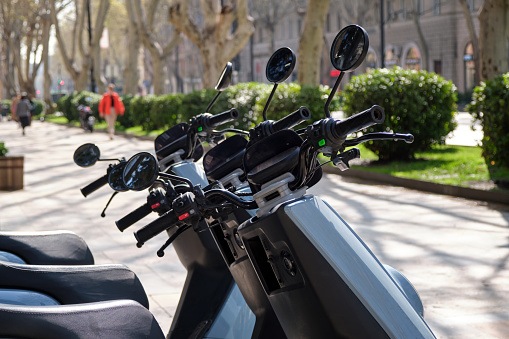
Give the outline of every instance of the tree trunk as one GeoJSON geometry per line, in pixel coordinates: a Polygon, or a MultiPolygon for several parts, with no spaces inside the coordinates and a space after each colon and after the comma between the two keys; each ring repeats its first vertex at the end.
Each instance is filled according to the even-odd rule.
{"type": "Polygon", "coordinates": [[[51,25],[51,19],[49,15],[45,15],[42,22],[43,26],[43,42],[42,61],[44,65],[44,82],[43,87],[44,95],[43,100],[47,103],[51,110],[52,106],[51,87],[51,77],[49,71],[50,66],[49,59],[49,42],[51,25]]]}
{"type": "Polygon", "coordinates": [[[480,71],[479,48],[479,44],[472,17],[471,12],[467,4],[466,0],[459,0],[463,11],[466,22],[469,35],[472,45],[473,49],[474,67],[475,71],[474,78],[474,86],[478,86],[480,82],[480,71]]]}
{"type": "Polygon", "coordinates": [[[127,29],[128,35],[129,47],[127,53],[126,63],[126,67],[124,70],[124,94],[134,94],[137,92],[138,78],[138,60],[140,45],[140,37],[137,28],[136,18],[133,9],[131,0],[126,0],[125,4],[129,21],[127,29]]]}
{"type": "Polygon", "coordinates": [[[184,34],[199,48],[202,59],[203,70],[202,74],[203,84],[203,88],[213,88],[224,66],[240,52],[247,43],[254,32],[253,19],[248,15],[247,8],[247,0],[233,0],[230,4],[221,6],[221,1],[201,0],[203,15],[203,25],[200,25],[193,21],[189,14],[187,0],[174,0],[170,8],[170,22],[180,31],[184,34]],[[236,30],[231,34],[231,26],[236,21],[236,30]]]}
{"type": "Polygon", "coordinates": [[[493,80],[495,76],[509,71],[509,66],[507,53],[508,49],[508,40],[507,38],[509,30],[509,5],[507,0],[485,0],[479,16],[480,24],[479,40],[480,62],[480,81],[493,80]]]}
{"type": "Polygon", "coordinates": [[[298,75],[298,82],[302,85],[319,85],[320,81],[320,60],[323,43],[324,26],[329,7],[330,0],[309,0],[308,5],[308,9],[312,8],[314,10],[307,10],[299,43],[297,63],[298,75]]]}

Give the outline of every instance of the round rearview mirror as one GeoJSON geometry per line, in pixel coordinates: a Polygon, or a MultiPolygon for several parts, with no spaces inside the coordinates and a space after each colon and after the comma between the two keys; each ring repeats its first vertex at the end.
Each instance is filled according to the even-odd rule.
{"type": "Polygon", "coordinates": [[[126,161],[123,161],[112,168],[108,176],[108,182],[111,188],[115,191],[120,192],[124,192],[129,190],[124,183],[123,178],[123,172],[126,165],[126,161]]]}
{"type": "Polygon", "coordinates": [[[295,55],[291,49],[287,47],[284,47],[277,50],[270,58],[267,64],[266,71],[266,76],[269,82],[273,83],[278,84],[286,80],[290,75],[295,67],[296,59],[295,55]]]}
{"type": "Polygon", "coordinates": [[[231,61],[230,63],[229,61],[223,70],[223,71],[219,79],[215,88],[215,90],[221,92],[228,88],[230,85],[232,80],[232,76],[233,70],[231,61]]]}
{"type": "Polygon", "coordinates": [[[98,147],[94,144],[90,143],[86,143],[77,148],[73,156],[74,161],[78,166],[83,167],[88,167],[93,165],[99,160],[100,156],[100,151],[98,147]]]}
{"type": "Polygon", "coordinates": [[[335,38],[331,48],[331,61],[334,67],[342,72],[350,72],[354,70],[363,62],[369,47],[369,41],[367,32],[361,27],[357,25],[349,25],[342,29],[335,38]]]}
{"type": "Polygon", "coordinates": [[[157,178],[159,171],[159,166],[157,160],[152,154],[146,152],[142,152],[135,155],[127,162],[123,171],[123,181],[126,187],[131,190],[140,191],[147,189],[154,183],[157,178]]]}

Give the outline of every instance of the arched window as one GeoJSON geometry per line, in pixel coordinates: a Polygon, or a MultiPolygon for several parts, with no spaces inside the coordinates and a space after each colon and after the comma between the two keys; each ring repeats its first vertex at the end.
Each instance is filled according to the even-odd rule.
{"type": "Polygon", "coordinates": [[[365,60],[366,68],[366,72],[368,72],[376,68],[377,58],[375,52],[371,50],[369,50],[366,56],[365,60]]]}
{"type": "Polygon", "coordinates": [[[463,58],[464,62],[464,78],[465,78],[464,82],[465,86],[464,88],[465,92],[471,91],[474,87],[475,81],[475,74],[474,53],[473,46],[470,41],[466,46],[463,58]]]}
{"type": "Polygon", "coordinates": [[[405,58],[405,62],[404,66],[406,69],[410,69],[419,71],[421,68],[421,56],[419,51],[417,47],[414,46],[409,49],[407,53],[405,58]]]}

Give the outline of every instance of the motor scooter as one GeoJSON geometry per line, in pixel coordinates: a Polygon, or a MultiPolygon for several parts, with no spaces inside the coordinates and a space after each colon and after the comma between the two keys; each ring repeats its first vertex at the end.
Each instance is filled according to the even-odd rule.
{"type": "MultiPolygon", "coordinates": [[[[139,245],[168,228],[177,234],[181,229],[197,228],[198,221],[205,217],[217,218],[223,213],[220,199],[227,209],[232,204],[244,209],[259,208],[255,216],[238,227],[235,242],[246,251],[258,279],[288,337],[411,337],[434,338],[433,334],[421,316],[422,309],[410,303],[416,293],[409,283],[392,269],[382,265],[352,229],[322,200],[305,192],[317,179],[316,155],[320,152],[331,158],[334,164],[344,170],[349,169],[349,161],[360,156],[358,149],[344,150],[365,141],[391,139],[412,142],[413,136],[393,133],[371,133],[355,139],[345,139],[349,135],[373,124],[383,122],[385,112],[376,106],[344,121],[331,118],[328,109],[333,93],[326,103],[326,117],[300,132],[305,137],[305,141],[294,131],[284,130],[259,139],[247,148],[244,158],[244,168],[255,202],[245,201],[225,189],[202,190],[196,187],[184,197],[177,198],[168,212],[136,233],[139,245]]],[[[359,26],[349,26],[338,34],[331,50],[332,64],[343,73],[357,68],[369,47],[367,35],[359,26]]],[[[130,181],[142,171],[140,165],[152,172],[142,177],[155,179],[159,175],[157,161],[146,154],[133,157],[127,164],[123,174],[130,181]]],[[[334,88],[339,85],[340,77],[334,88]]]]}
{"type": "MultiPolygon", "coordinates": [[[[79,104],[77,108],[78,109],[79,117],[80,124],[81,128],[92,133],[94,128],[95,120],[91,107],[88,105],[79,104]]],[[[87,102],[91,100],[91,98],[87,98],[87,102]]]]}

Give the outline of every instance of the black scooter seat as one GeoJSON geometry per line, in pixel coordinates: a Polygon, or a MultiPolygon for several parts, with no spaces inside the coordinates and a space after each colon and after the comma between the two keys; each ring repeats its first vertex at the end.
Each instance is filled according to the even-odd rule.
{"type": "Polygon", "coordinates": [[[29,264],[40,265],[94,265],[94,258],[88,246],[83,239],[74,233],[67,231],[33,232],[16,232],[0,231],[0,250],[12,253],[18,256],[29,264]]]}
{"type": "Polygon", "coordinates": [[[62,304],[73,304],[124,299],[130,299],[138,302],[148,309],[148,297],[138,277],[127,266],[118,264],[108,265],[59,266],[55,265],[33,265],[17,264],[0,261],[0,288],[9,288],[24,289],[44,293],[52,297],[62,304]]]}
{"type": "Polygon", "coordinates": [[[164,334],[151,313],[139,303],[129,300],[117,300],[76,305],[48,306],[20,306],[0,304],[0,338],[11,337],[15,338],[36,339],[71,338],[78,339],[104,339],[108,338],[137,339],[165,339],[164,334]]]}

